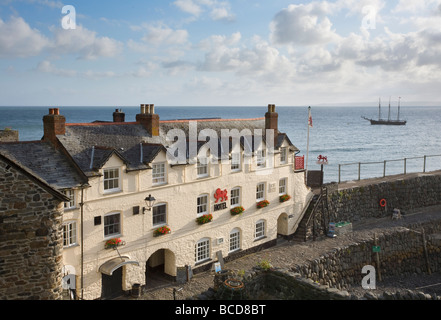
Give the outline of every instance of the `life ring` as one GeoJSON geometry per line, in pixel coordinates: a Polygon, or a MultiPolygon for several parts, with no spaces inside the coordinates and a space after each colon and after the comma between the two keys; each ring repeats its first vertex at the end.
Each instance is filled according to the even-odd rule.
{"type": "Polygon", "coordinates": [[[385,199],[384,198],[380,200],[380,205],[381,207],[385,207],[387,203],[385,199]]]}

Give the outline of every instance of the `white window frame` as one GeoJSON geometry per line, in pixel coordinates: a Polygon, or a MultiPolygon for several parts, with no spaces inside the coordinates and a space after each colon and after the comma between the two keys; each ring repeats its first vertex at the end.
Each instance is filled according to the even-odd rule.
{"type": "Polygon", "coordinates": [[[196,165],[197,171],[197,177],[200,178],[207,177],[209,176],[208,159],[209,158],[202,157],[204,158],[199,158],[198,156],[197,163],[197,167],[196,165]]]}
{"type": "Polygon", "coordinates": [[[64,190],[63,193],[64,194],[72,200],[64,202],[64,208],[67,209],[72,209],[76,208],[75,194],[75,190],[73,189],[66,189],[68,190],[64,190]]]}
{"type": "Polygon", "coordinates": [[[162,162],[160,163],[153,163],[152,166],[152,184],[153,186],[166,184],[167,182],[166,171],[167,173],[166,162],[162,162]]]}
{"type": "Polygon", "coordinates": [[[155,204],[152,209],[152,225],[155,227],[162,226],[167,224],[167,204],[165,203],[158,203],[160,204],[155,204]],[[160,215],[159,215],[156,217],[155,216],[155,208],[159,208],[160,207],[165,207],[165,212],[160,215]],[[165,221],[155,222],[155,218],[160,218],[158,217],[164,217],[160,219],[165,221]]]}
{"type": "Polygon", "coordinates": [[[236,172],[241,171],[241,154],[239,153],[232,153],[231,156],[231,170],[232,172],[236,172]]]}
{"type": "Polygon", "coordinates": [[[65,248],[77,245],[77,222],[75,221],[67,221],[63,223],[63,247],[65,248]]]}
{"type": "Polygon", "coordinates": [[[284,148],[281,148],[280,155],[280,164],[286,164],[288,159],[287,154],[288,149],[286,147],[282,147],[284,148]]]}
{"type": "Polygon", "coordinates": [[[257,168],[265,168],[266,166],[266,151],[264,147],[260,148],[262,149],[257,150],[256,155],[256,164],[257,168]]]}
{"type": "Polygon", "coordinates": [[[266,224],[265,220],[258,220],[255,225],[255,229],[254,236],[255,240],[260,239],[265,237],[265,230],[266,224]]]}
{"type": "Polygon", "coordinates": [[[266,186],[264,182],[260,183],[258,183],[256,187],[256,202],[257,202],[265,200],[265,192],[266,186]],[[259,195],[261,194],[262,196],[259,195]]]}
{"type": "Polygon", "coordinates": [[[241,187],[234,187],[236,188],[232,188],[230,192],[230,207],[233,208],[234,208],[241,205],[241,187]],[[233,192],[236,193],[236,192],[238,193],[233,195],[233,192]]]}
{"type": "Polygon", "coordinates": [[[111,192],[120,191],[121,189],[121,179],[120,168],[105,168],[107,169],[103,169],[103,182],[104,192],[107,193],[111,192]],[[111,177],[107,177],[106,179],[106,174],[109,175],[112,173],[114,176],[117,172],[117,177],[113,176],[111,177]],[[117,184],[117,187],[114,186],[116,180],[117,184]],[[110,184],[112,184],[112,187],[109,187],[110,184]],[[108,186],[106,187],[106,181],[108,186]]]}
{"type": "Polygon", "coordinates": [[[240,229],[238,228],[233,228],[235,229],[231,230],[229,240],[229,253],[237,251],[241,249],[241,236],[240,229]]]}
{"type": "Polygon", "coordinates": [[[110,213],[105,215],[104,218],[104,237],[105,239],[117,237],[121,235],[122,224],[121,217],[121,213],[119,212],[113,212],[115,213],[110,213]],[[112,216],[118,216],[118,223],[106,224],[106,220],[112,216]],[[106,233],[108,228],[117,228],[114,226],[118,226],[117,229],[118,229],[117,232],[107,233],[106,233]]]}
{"type": "Polygon", "coordinates": [[[203,238],[198,241],[195,245],[195,262],[198,263],[209,260],[210,258],[210,239],[208,238],[203,238]]]}
{"type": "Polygon", "coordinates": [[[209,198],[208,194],[202,194],[197,197],[197,217],[199,217],[205,214],[208,214],[209,202],[209,198]]]}
{"type": "Polygon", "coordinates": [[[283,178],[279,180],[279,195],[286,195],[287,193],[287,189],[288,181],[287,183],[288,179],[287,178],[283,178]]]}

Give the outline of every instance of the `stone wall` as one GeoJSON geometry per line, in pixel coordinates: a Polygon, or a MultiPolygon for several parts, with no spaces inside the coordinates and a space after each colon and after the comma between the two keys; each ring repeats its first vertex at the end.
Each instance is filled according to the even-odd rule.
{"type": "Polygon", "coordinates": [[[15,130],[8,129],[6,130],[0,130],[0,142],[14,142],[19,141],[19,132],[15,130]]]}
{"type": "MultiPolygon", "coordinates": [[[[421,224],[395,230],[389,230],[377,236],[377,244],[380,248],[379,258],[380,262],[380,271],[383,278],[400,275],[407,276],[417,273],[429,272],[427,261],[429,261],[430,272],[441,272],[441,242],[434,234],[441,232],[441,221],[421,224]],[[424,249],[422,229],[424,229],[426,237],[427,256],[424,249]]],[[[360,285],[364,276],[361,271],[364,265],[371,265],[377,268],[376,255],[373,251],[374,239],[368,239],[348,246],[337,248],[317,259],[294,267],[293,271],[297,272],[306,277],[325,285],[339,289],[346,289],[353,285],[360,285]]]]}
{"type": "Polygon", "coordinates": [[[54,198],[55,197],[16,167],[4,162],[0,157],[0,300],[7,300],[48,300],[61,299],[62,290],[61,286],[62,276],[62,248],[63,244],[62,223],[63,202],[54,198]]]}
{"type": "Polygon", "coordinates": [[[352,222],[357,221],[364,220],[368,218],[377,218],[391,216],[394,208],[405,211],[423,207],[441,204],[441,175],[427,174],[417,177],[374,184],[341,190],[339,190],[330,195],[328,200],[329,210],[337,215],[337,221],[348,221],[352,222]],[[386,207],[380,207],[380,199],[386,199],[386,207]]]}
{"type": "Polygon", "coordinates": [[[327,209],[325,200],[318,205],[314,218],[307,228],[307,235],[308,239],[312,239],[314,232],[316,237],[324,234],[328,227],[329,222],[357,222],[375,218],[391,217],[395,207],[405,213],[414,209],[441,204],[441,175],[427,173],[416,177],[372,184],[363,186],[341,189],[339,186],[338,190],[332,184],[332,190],[337,190],[328,194],[327,199],[327,209]],[[384,198],[386,201],[386,206],[382,207],[379,202],[384,198]]]}

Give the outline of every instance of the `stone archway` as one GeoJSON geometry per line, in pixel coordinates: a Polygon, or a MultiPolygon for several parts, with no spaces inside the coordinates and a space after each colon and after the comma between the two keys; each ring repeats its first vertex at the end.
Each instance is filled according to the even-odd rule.
{"type": "Polygon", "coordinates": [[[176,276],[176,261],[175,254],[171,250],[167,249],[159,249],[150,256],[146,262],[146,270],[145,274],[146,286],[149,287],[156,286],[161,283],[167,282],[174,281],[176,276]]]}

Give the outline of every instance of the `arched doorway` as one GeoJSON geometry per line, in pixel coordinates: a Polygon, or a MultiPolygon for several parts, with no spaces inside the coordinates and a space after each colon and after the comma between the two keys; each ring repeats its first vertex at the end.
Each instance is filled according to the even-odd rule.
{"type": "Polygon", "coordinates": [[[162,284],[173,281],[175,280],[176,272],[175,256],[173,252],[168,249],[159,249],[150,256],[146,263],[146,271],[145,275],[146,283],[146,287],[155,287],[162,284]]]}
{"type": "Polygon", "coordinates": [[[112,299],[117,297],[123,294],[123,278],[124,270],[125,266],[130,264],[139,266],[139,262],[132,260],[126,256],[122,256],[108,260],[99,267],[99,271],[102,275],[102,284],[101,299],[112,299]]]}
{"type": "Polygon", "coordinates": [[[288,224],[288,220],[289,218],[287,213],[281,213],[277,220],[277,232],[278,236],[288,236],[289,232],[288,224]]]}

